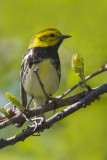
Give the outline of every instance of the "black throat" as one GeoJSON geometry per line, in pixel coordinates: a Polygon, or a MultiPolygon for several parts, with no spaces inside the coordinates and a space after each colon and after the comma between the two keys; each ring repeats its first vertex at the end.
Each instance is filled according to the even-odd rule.
{"type": "Polygon", "coordinates": [[[28,50],[27,51],[26,56],[28,54],[30,55],[29,56],[27,63],[28,63],[30,68],[31,68],[33,64],[37,64],[44,60],[45,59],[46,59],[50,58],[54,60],[53,62],[57,62],[58,64],[58,61],[60,65],[60,62],[58,52],[58,47],[56,44],[55,46],[45,47],[36,47],[32,49],[32,48],[28,50]],[[31,52],[32,50],[33,54],[29,54],[31,52]]]}
{"type": "Polygon", "coordinates": [[[58,50],[57,52],[58,48],[57,50],[56,46],[51,46],[53,47],[35,47],[33,51],[33,54],[39,58],[43,58],[42,59],[46,58],[50,58],[54,59],[58,58],[58,50]]]}

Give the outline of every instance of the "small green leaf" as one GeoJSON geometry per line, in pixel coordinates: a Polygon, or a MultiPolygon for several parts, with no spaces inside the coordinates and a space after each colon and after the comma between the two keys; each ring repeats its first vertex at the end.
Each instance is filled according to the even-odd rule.
{"type": "Polygon", "coordinates": [[[83,77],[84,73],[84,65],[83,58],[79,56],[80,55],[76,53],[76,54],[73,55],[72,60],[72,67],[76,74],[80,76],[81,74],[83,77]]]}
{"type": "Polygon", "coordinates": [[[18,99],[10,93],[8,93],[7,91],[6,96],[11,103],[16,106],[19,110],[24,111],[24,108],[19,101],[20,100],[16,100],[18,99]]]}

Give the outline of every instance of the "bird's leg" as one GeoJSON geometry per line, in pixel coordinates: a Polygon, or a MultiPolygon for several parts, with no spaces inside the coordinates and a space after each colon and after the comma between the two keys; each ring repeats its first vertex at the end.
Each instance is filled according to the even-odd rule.
{"type": "MultiPolygon", "coordinates": [[[[29,107],[32,101],[33,97],[32,97],[26,107],[24,112],[23,113],[22,112],[23,116],[24,119],[22,123],[19,123],[14,126],[19,127],[21,127],[24,123],[26,121],[31,122],[33,121],[29,118],[29,114],[30,110],[29,107]]],[[[18,108],[14,107],[15,110],[18,108]]]]}
{"type": "Polygon", "coordinates": [[[57,102],[56,101],[52,101],[54,106],[54,114],[57,108],[57,102]]]}
{"type": "Polygon", "coordinates": [[[26,111],[29,111],[29,107],[34,97],[31,97],[30,101],[29,102],[26,107],[26,111]]]}
{"type": "Polygon", "coordinates": [[[33,121],[29,118],[28,114],[29,116],[29,111],[30,111],[29,107],[34,97],[31,97],[31,98],[25,109],[25,111],[23,113],[23,117],[24,117],[26,121],[32,122],[33,121]]]}

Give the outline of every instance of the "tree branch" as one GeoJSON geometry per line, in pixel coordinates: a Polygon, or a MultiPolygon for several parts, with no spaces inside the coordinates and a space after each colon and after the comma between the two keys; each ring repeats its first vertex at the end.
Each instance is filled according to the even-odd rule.
{"type": "MultiPolygon", "coordinates": [[[[87,91],[83,91],[85,92],[79,93],[71,97],[64,99],[60,99],[60,101],[57,101],[56,104],[56,108],[59,108],[73,104],[77,102],[83,98],[90,93],[87,91]]],[[[0,123],[0,129],[1,129],[13,124],[19,124],[23,122],[24,123],[26,121],[25,116],[23,113],[18,110],[17,111],[16,109],[15,114],[17,114],[9,119],[6,119],[6,120],[0,123]]],[[[35,117],[33,116],[41,115],[39,114],[44,113],[55,109],[55,107],[53,103],[54,102],[50,102],[50,103],[43,105],[44,106],[35,107],[29,110],[28,114],[27,112],[27,117],[30,118],[35,117]]],[[[94,90],[93,88],[92,90],[94,90]]]]}
{"type": "MultiPolygon", "coordinates": [[[[85,81],[86,81],[96,76],[96,75],[100,75],[99,74],[104,72],[107,71],[107,64],[106,64],[102,66],[99,70],[95,72],[90,75],[89,74],[86,78],[85,76],[85,81]]],[[[75,85],[71,88],[64,92],[62,95],[58,96],[58,98],[62,98],[69,94],[69,93],[75,89],[82,84],[83,84],[83,81],[82,80],[80,81],[75,85]]]]}
{"type": "MultiPolygon", "coordinates": [[[[53,124],[62,119],[73,113],[83,107],[85,107],[95,100],[98,100],[100,95],[107,93],[107,83],[106,83],[103,85],[98,87],[91,90],[91,92],[88,92],[88,91],[80,93],[80,96],[81,98],[77,101],[77,97],[79,97],[79,94],[69,98],[65,99],[65,105],[63,99],[63,103],[59,102],[57,103],[57,107],[61,107],[66,105],[70,105],[70,102],[72,105],[71,99],[75,98],[74,103],[74,104],[65,109],[60,112],[56,113],[56,114],[45,121],[41,124],[38,124],[37,128],[35,129],[34,130],[35,126],[29,127],[21,133],[17,135],[7,139],[0,139],[0,149],[10,145],[13,145],[20,141],[23,141],[28,137],[34,134],[34,133],[44,131],[42,130],[50,128],[53,124]],[[81,95],[83,96],[82,98],[81,95]]],[[[51,103],[47,105],[45,105],[42,107],[34,108],[30,111],[29,116],[30,117],[34,116],[36,112],[36,115],[41,113],[39,112],[42,112],[43,113],[53,109],[54,105],[51,103]],[[48,108],[51,107],[51,109],[48,108]]],[[[8,120],[7,124],[6,125],[6,121],[4,125],[2,121],[2,126],[0,123],[0,127],[3,128],[3,125],[6,126],[8,123],[8,126],[10,122],[8,122],[11,120],[12,123],[15,123],[15,119],[17,123],[17,121],[16,119],[22,116],[24,120],[24,117],[22,113],[20,113],[20,114],[15,117],[15,116],[8,120]]]]}

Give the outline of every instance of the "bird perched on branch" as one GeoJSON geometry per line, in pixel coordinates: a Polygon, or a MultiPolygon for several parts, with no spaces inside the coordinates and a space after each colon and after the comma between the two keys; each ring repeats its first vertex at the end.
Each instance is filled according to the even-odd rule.
{"type": "Polygon", "coordinates": [[[22,104],[25,108],[27,105],[27,95],[33,97],[34,105],[35,106],[41,106],[45,104],[46,102],[46,98],[42,90],[36,75],[34,71],[37,67],[39,68],[38,73],[39,76],[42,83],[43,83],[44,87],[45,90],[48,95],[53,95],[57,90],[59,86],[61,75],[60,61],[58,53],[58,49],[64,39],[72,37],[68,35],[62,35],[61,32],[56,29],[50,28],[47,29],[42,31],[35,35],[31,40],[25,55],[24,56],[21,69],[21,96],[22,104]]]}

